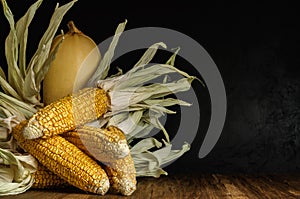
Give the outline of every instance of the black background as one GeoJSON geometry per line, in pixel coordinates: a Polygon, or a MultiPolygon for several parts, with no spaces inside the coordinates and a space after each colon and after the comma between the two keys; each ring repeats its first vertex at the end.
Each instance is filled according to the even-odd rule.
{"type": "MultiPolygon", "coordinates": [[[[227,92],[228,108],[225,126],[220,139],[210,154],[203,159],[199,159],[197,155],[209,121],[209,101],[207,91],[196,83],[192,86],[200,93],[198,97],[202,98],[201,114],[200,129],[190,151],[165,169],[170,172],[253,172],[298,172],[300,165],[300,101],[299,58],[300,46],[299,14],[297,5],[287,1],[282,3],[254,1],[248,2],[208,1],[204,3],[200,1],[197,5],[186,1],[175,2],[157,1],[141,1],[129,4],[124,2],[100,2],[79,0],[66,14],[59,29],[66,29],[66,25],[69,20],[73,20],[81,31],[92,38],[97,44],[113,35],[117,25],[127,19],[128,21],[126,29],[151,26],[169,28],[185,34],[199,42],[206,50],[215,62],[223,78],[227,92]]],[[[69,1],[55,1],[45,0],[38,10],[29,30],[28,51],[28,58],[35,52],[38,42],[46,28],[57,2],[61,5],[69,1]]],[[[7,0],[16,20],[20,18],[35,0],[19,1],[7,0]]],[[[0,63],[5,69],[4,41],[9,31],[9,25],[2,14],[0,20],[0,63]]],[[[130,65],[136,59],[134,53],[118,61],[116,65],[124,63],[130,65]]],[[[175,128],[168,122],[167,127],[175,128]]],[[[178,62],[185,63],[183,59],[178,62]]],[[[192,70],[186,72],[195,73],[192,70]]]]}

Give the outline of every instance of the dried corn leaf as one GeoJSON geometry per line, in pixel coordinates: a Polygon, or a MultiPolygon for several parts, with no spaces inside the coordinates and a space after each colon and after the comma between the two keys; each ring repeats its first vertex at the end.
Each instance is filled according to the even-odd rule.
{"type": "MultiPolygon", "coordinates": [[[[161,42],[149,47],[141,58],[130,71],[124,74],[116,75],[103,79],[98,78],[97,86],[109,92],[111,99],[111,111],[105,114],[104,118],[110,118],[108,123],[116,126],[123,130],[126,135],[127,140],[130,145],[135,138],[143,138],[140,142],[132,146],[131,153],[134,160],[137,173],[138,176],[151,176],[158,177],[163,174],[168,174],[161,168],[163,163],[169,162],[179,157],[189,149],[188,144],[184,144],[182,150],[172,150],[168,134],[166,130],[158,119],[165,114],[173,114],[175,112],[166,108],[168,106],[179,105],[190,106],[190,103],[178,99],[166,98],[168,95],[189,90],[191,87],[191,82],[197,78],[189,75],[173,66],[175,62],[175,58],[180,48],[175,49],[175,53],[171,56],[165,64],[149,64],[157,51],[159,46],[166,48],[165,44],[161,42]],[[154,128],[160,129],[164,134],[167,141],[165,145],[162,149],[157,150],[162,144],[152,137],[146,138],[143,136],[148,136],[154,128]],[[167,74],[174,73],[183,76],[183,78],[172,82],[168,82],[167,74]],[[162,83],[157,83],[157,79],[163,77],[162,83]],[[146,87],[145,84],[151,84],[146,87]],[[155,80],[156,83],[150,82],[155,80]],[[168,159],[165,155],[169,155],[168,159]],[[151,148],[152,152],[149,151],[151,148]]],[[[114,48],[110,48],[109,54],[113,55],[114,48]]],[[[106,62],[106,65],[111,64],[106,62]]]]}
{"type": "Polygon", "coordinates": [[[50,22],[47,29],[43,35],[39,43],[38,48],[33,57],[37,56],[38,58],[39,59],[35,61],[33,59],[29,64],[29,66],[33,65],[34,72],[36,73],[43,69],[43,65],[48,56],[51,46],[52,41],[62,20],[64,16],[67,12],[74,4],[78,0],[73,0],[68,3],[60,7],[58,3],[57,6],[54,11],[50,20],[50,22]]]}
{"type": "Polygon", "coordinates": [[[62,39],[56,46],[54,50],[51,51],[51,52],[45,61],[41,70],[38,71],[35,76],[37,89],[38,90],[40,91],[41,82],[42,82],[44,78],[50,67],[51,63],[55,58],[57,52],[60,46],[63,41],[62,39]]]}
{"type": "Polygon", "coordinates": [[[138,62],[134,65],[134,67],[141,66],[149,64],[151,60],[152,60],[156,53],[159,47],[163,47],[164,49],[167,48],[166,44],[162,42],[158,42],[160,43],[156,43],[149,47],[145,52],[138,62]]]}
{"type": "Polygon", "coordinates": [[[151,137],[152,138],[146,138],[140,141],[131,148],[131,153],[132,155],[139,154],[143,152],[145,152],[154,147],[159,148],[162,146],[162,143],[160,142],[156,139],[151,137]]]}
{"type": "Polygon", "coordinates": [[[12,139],[11,132],[11,128],[20,121],[30,117],[36,110],[36,105],[40,105],[40,84],[43,79],[46,72],[47,72],[49,63],[53,58],[55,54],[48,55],[52,41],[63,17],[76,1],[74,0],[60,7],[57,5],[53,14],[48,28],[41,39],[37,50],[26,69],[26,51],[28,32],[28,28],[42,0],[37,0],[37,2],[30,6],[25,15],[15,24],[14,17],[5,0],[1,0],[3,7],[4,14],[8,21],[10,26],[10,31],[5,42],[5,53],[8,70],[8,78],[0,67],[0,81],[3,92],[0,92],[0,182],[0,195],[14,195],[24,192],[31,187],[33,180],[30,173],[35,172],[37,164],[35,160],[32,156],[23,154],[16,155],[16,142],[12,139]],[[9,149],[4,151],[3,147],[9,149]]]}
{"type": "Polygon", "coordinates": [[[25,77],[26,71],[26,50],[28,34],[28,28],[35,14],[37,9],[38,9],[42,2],[42,0],[38,0],[38,1],[30,6],[26,13],[16,24],[16,31],[19,47],[19,66],[22,77],[25,77]]]}
{"type": "Polygon", "coordinates": [[[179,99],[169,98],[164,98],[162,99],[149,99],[142,101],[146,104],[150,106],[153,105],[159,105],[165,107],[177,105],[184,106],[189,106],[193,105],[185,101],[179,99]]]}
{"type": "MultiPolygon", "coordinates": [[[[137,104],[142,104],[144,100],[160,98],[164,97],[170,94],[174,94],[180,92],[186,91],[190,89],[192,80],[187,78],[183,78],[175,82],[163,84],[156,83],[148,86],[130,87],[118,88],[118,87],[113,90],[109,92],[111,97],[111,111],[106,114],[107,115],[115,114],[124,111],[128,111],[139,110],[141,109],[137,109],[137,104]]],[[[105,83],[101,86],[105,87],[105,83]]],[[[148,77],[151,76],[150,73],[149,73],[148,77]]],[[[157,65],[157,69],[160,67],[157,65]]],[[[182,103],[179,100],[178,103],[182,103]]]]}
{"type": "Polygon", "coordinates": [[[167,175],[167,172],[160,168],[159,158],[156,156],[151,152],[149,150],[153,148],[159,148],[163,145],[162,144],[154,138],[146,138],[137,143],[136,145],[131,148],[131,154],[134,161],[135,166],[137,174],[135,175],[140,176],[147,176],[158,177],[161,175],[167,175]]]}
{"type": "Polygon", "coordinates": [[[180,49],[180,47],[177,48],[175,48],[171,50],[175,50],[175,51],[171,57],[170,57],[166,63],[166,64],[174,66],[175,64],[175,59],[180,49]]]}
{"type": "Polygon", "coordinates": [[[22,165],[22,163],[17,157],[17,156],[8,150],[2,149],[0,147],[0,196],[9,195],[14,195],[22,193],[28,190],[32,185],[34,181],[33,177],[32,177],[31,173],[35,171],[34,168],[36,168],[37,163],[36,162],[32,157],[33,156],[23,156],[22,161],[28,162],[26,166],[22,165]]]}
{"type": "Polygon", "coordinates": [[[5,114],[3,118],[9,117],[9,116],[13,115],[17,117],[20,121],[25,119],[25,116],[13,106],[10,104],[2,100],[0,100],[0,107],[3,111],[5,114]]]}
{"type": "Polygon", "coordinates": [[[24,102],[14,98],[5,94],[0,92],[0,98],[2,103],[9,105],[15,109],[15,110],[19,111],[19,114],[23,114],[26,118],[29,118],[32,114],[36,112],[36,109],[32,106],[34,105],[30,105],[24,102]]]}
{"type": "Polygon", "coordinates": [[[0,106],[0,118],[5,118],[13,116],[13,114],[9,111],[5,108],[7,107],[3,107],[1,104],[0,106]]]}
{"type": "Polygon", "coordinates": [[[157,158],[159,161],[160,165],[163,165],[168,163],[177,159],[190,149],[190,144],[186,143],[184,143],[181,150],[180,149],[172,150],[172,144],[163,140],[165,146],[162,148],[153,152],[153,153],[157,158]]]}
{"type": "Polygon", "coordinates": [[[19,100],[22,100],[20,96],[11,86],[2,76],[0,76],[0,80],[1,88],[3,89],[4,93],[13,97],[19,100]]]}
{"type": "MultiPolygon", "coordinates": [[[[115,123],[113,125],[118,127],[119,128],[123,131],[125,135],[129,133],[127,132],[132,132],[133,130],[136,126],[140,120],[143,114],[143,111],[136,111],[129,113],[126,119],[121,122],[115,123]]],[[[109,123],[112,123],[112,121],[109,121],[109,123]]]]}
{"type": "Polygon", "coordinates": [[[96,85],[97,81],[103,79],[107,77],[108,72],[110,68],[111,61],[114,55],[114,51],[121,35],[124,30],[127,23],[127,20],[125,20],[125,22],[119,24],[115,32],[115,34],[111,43],[108,49],[105,53],[98,66],[93,76],[89,79],[88,84],[88,86],[92,86],[94,87],[96,85]]]}
{"type": "MultiPolygon", "coordinates": [[[[28,28],[36,12],[42,1],[39,0],[30,7],[22,18],[15,24],[14,18],[12,13],[5,0],[1,0],[3,7],[4,13],[10,25],[10,32],[6,39],[5,46],[5,55],[7,60],[8,70],[8,82],[15,91],[23,100],[36,105],[40,105],[40,91],[41,75],[36,80],[36,74],[42,70],[45,61],[47,60],[53,38],[54,37],[62,19],[65,14],[73,5],[76,0],[74,0],[60,7],[56,7],[53,14],[48,28],[41,39],[37,50],[26,69],[26,49],[28,33],[28,28]]],[[[17,98],[17,95],[11,91],[8,93],[17,98]]]]}
{"type": "Polygon", "coordinates": [[[5,54],[7,62],[8,68],[8,81],[11,86],[19,93],[23,93],[22,92],[24,81],[21,74],[20,70],[17,64],[18,58],[18,42],[17,35],[15,27],[15,22],[13,16],[13,15],[5,0],[1,0],[3,7],[4,14],[8,21],[10,26],[10,31],[5,41],[5,54]]]}
{"type": "Polygon", "coordinates": [[[40,91],[41,75],[37,80],[36,74],[40,73],[43,71],[47,71],[47,68],[43,68],[44,64],[48,57],[51,46],[52,41],[63,18],[66,13],[73,5],[77,0],[72,0],[72,1],[62,6],[57,5],[53,13],[48,27],[41,39],[38,46],[37,50],[30,61],[29,65],[28,65],[26,74],[25,79],[25,85],[23,92],[23,94],[28,101],[34,104],[40,105],[40,91]]]}
{"type": "Polygon", "coordinates": [[[147,137],[155,127],[153,126],[155,125],[149,125],[149,123],[142,121],[141,120],[134,130],[127,135],[126,136],[129,144],[137,138],[147,138],[147,137]]]}
{"type": "Polygon", "coordinates": [[[159,142],[153,138],[146,138],[135,145],[131,150],[132,157],[134,160],[137,173],[137,176],[147,176],[158,177],[161,175],[167,175],[167,172],[162,169],[163,165],[175,160],[181,156],[185,153],[190,149],[190,145],[188,143],[184,143],[181,150],[172,150],[172,145],[164,141],[165,146],[161,148],[162,143],[159,142]],[[151,153],[149,150],[155,148],[153,147],[160,148],[151,153]]]}
{"type": "Polygon", "coordinates": [[[0,65],[0,77],[2,77],[6,82],[6,77],[5,73],[0,65]]]}
{"type": "Polygon", "coordinates": [[[0,126],[5,128],[10,132],[11,132],[13,127],[19,122],[16,118],[15,116],[9,116],[11,117],[4,118],[0,118],[0,126]]]}
{"type": "Polygon", "coordinates": [[[7,149],[9,149],[13,151],[16,151],[16,148],[17,146],[13,139],[11,132],[13,127],[19,122],[16,117],[17,116],[9,116],[6,118],[0,118],[0,148],[7,149]]]}

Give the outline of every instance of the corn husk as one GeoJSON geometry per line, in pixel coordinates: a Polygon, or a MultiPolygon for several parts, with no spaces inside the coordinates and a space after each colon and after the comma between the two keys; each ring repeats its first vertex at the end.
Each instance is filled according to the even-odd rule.
{"type": "MultiPolygon", "coordinates": [[[[149,176],[156,177],[169,174],[163,169],[163,165],[177,159],[190,149],[190,143],[184,143],[181,149],[173,149],[167,130],[160,121],[160,118],[169,114],[177,114],[167,107],[175,105],[191,106],[191,104],[182,100],[169,97],[169,95],[190,90],[192,81],[196,78],[174,67],[176,55],[180,48],[174,49],[174,53],[165,64],[149,64],[159,48],[168,48],[163,42],[158,42],[149,47],[137,63],[125,75],[120,68],[119,73],[107,77],[112,59],[119,39],[126,26],[127,20],[119,24],[116,30],[114,38],[99,64],[95,73],[88,82],[88,86],[97,86],[106,90],[113,100],[110,111],[105,114],[103,118],[90,124],[102,127],[106,125],[114,125],[125,131],[138,176],[149,176]],[[158,128],[164,135],[164,139],[158,140],[151,136],[151,131],[158,128]],[[167,78],[169,74],[177,74],[180,78],[171,81],[167,78]],[[160,83],[155,80],[161,78],[160,83]],[[136,138],[141,141],[135,143],[136,138]],[[157,82],[149,85],[153,81],[157,82]]],[[[1,139],[1,143],[5,143],[8,148],[12,149],[10,130],[17,123],[28,118],[43,105],[40,101],[40,85],[48,69],[51,62],[55,57],[57,49],[49,54],[51,43],[64,14],[71,8],[75,1],[73,1],[55,9],[48,28],[41,39],[37,50],[26,67],[26,48],[28,29],[31,20],[40,4],[41,0],[32,5],[24,16],[17,22],[18,26],[15,26],[13,16],[7,5],[5,0],[1,0],[5,15],[10,24],[11,30],[6,41],[6,53],[8,68],[8,79],[0,67],[0,81],[3,92],[0,92],[0,109],[1,139]]],[[[14,183],[14,172],[23,172],[26,164],[30,164],[29,159],[17,162],[18,157],[26,157],[14,151],[7,160],[0,162],[0,172],[8,174],[5,182],[14,183]],[[12,172],[5,168],[18,164],[16,171],[12,172]]],[[[21,184],[15,186],[0,188],[4,195],[21,193],[30,187],[31,180],[25,177],[20,180],[21,184]]],[[[1,153],[6,154],[7,150],[1,153]]],[[[34,169],[29,172],[34,172],[34,169]]]]}
{"type": "Polygon", "coordinates": [[[0,195],[12,195],[21,193],[30,188],[33,182],[31,173],[35,172],[37,164],[34,158],[28,154],[20,153],[16,142],[11,134],[11,129],[21,121],[30,117],[43,105],[40,101],[40,93],[41,83],[49,67],[50,62],[54,59],[56,50],[49,54],[50,46],[63,17],[76,1],[74,0],[62,6],[57,5],[50,20],[49,26],[42,37],[36,51],[27,65],[27,57],[26,50],[28,34],[28,28],[37,10],[41,4],[42,0],[37,1],[31,5],[23,17],[22,17],[15,23],[13,15],[5,0],[1,0],[4,14],[10,26],[10,31],[5,42],[5,54],[8,71],[7,78],[1,66],[0,69],[0,80],[2,91],[0,91],[0,182],[0,195]]]}
{"type": "Polygon", "coordinates": [[[30,155],[17,155],[13,153],[8,150],[0,148],[0,196],[9,195],[14,195],[22,193],[26,191],[31,187],[34,182],[34,180],[31,174],[35,172],[37,168],[37,161],[30,155]]]}
{"type": "Polygon", "coordinates": [[[181,100],[168,97],[168,95],[186,91],[191,88],[192,81],[197,78],[186,73],[174,67],[175,59],[180,48],[176,48],[173,55],[169,58],[165,64],[149,64],[156,53],[159,47],[167,48],[166,44],[162,42],[155,43],[146,50],[144,54],[136,64],[129,71],[124,74],[120,72],[107,78],[107,76],[117,43],[127,23],[127,19],[125,22],[119,24],[111,44],[99,64],[98,70],[90,80],[89,85],[91,86],[95,85],[105,90],[109,93],[111,100],[111,105],[110,109],[99,122],[99,128],[108,125],[113,125],[118,127],[124,132],[131,147],[131,153],[134,160],[137,173],[137,176],[147,176],[158,177],[163,174],[167,176],[167,172],[162,169],[163,165],[175,160],[190,149],[190,143],[184,143],[181,150],[172,148],[168,133],[159,119],[166,114],[173,114],[177,113],[165,107],[176,105],[189,106],[192,104],[181,100]],[[149,145],[148,136],[153,129],[160,129],[166,138],[161,141],[156,140],[150,137],[155,144],[149,145]],[[172,81],[168,81],[167,75],[172,73],[178,74],[180,78],[172,81]],[[143,138],[138,144],[132,144],[136,138],[143,138]],[[162,83],[152,83],[158,78],[163,78],[162,83]]]}

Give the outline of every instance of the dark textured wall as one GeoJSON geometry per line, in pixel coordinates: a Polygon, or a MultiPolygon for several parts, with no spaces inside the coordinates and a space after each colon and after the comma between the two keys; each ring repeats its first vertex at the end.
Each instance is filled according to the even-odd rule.
{"type": "MultiPolygon", "coordinates": [[[[198,41],[209,53],[219,68],[225,84],[227,94],[228,108],[225,126],[220,139],[211,153],[203,159],[199,159],[197,155],[208,124],[209,102],[207,91],[203,88],[198,96],[203,98],[201,106],[203,110],[201,118],[199,131],[190,151],[167,168],[170,172],[187,172],[196,170],[206,172],[300,172],[300,89],[299,58],[300,46],[299,15],[296,9],[297,7],[289,2],[280,4],[256,2],[248,3],[227,3],[221,1],[217,2],[193,4],[187,2],[163,4],[156,2],[142,5],[142,3],[132,4],[121,3],[116,10],[115,5],[96,6],[91,2],[79,0],[65,17],[61,28],[70,19],[74,20],[79,28],[98,43],[112,35],[118,23],[128,19],[127,29],[148,26],[164,27],[179,31],[198,41]]],[[[33,53],[41,34],[40,30],[45,28],[53,9],[55,5],[54,1],[45,1],[37,13],[40,17],[34,19],[31,28],[29,55],[33,53]]],[[[4,47],[3,43],[9,29],[8,25],[3,16],[0,15],[1,65],[3,65],[4,47]]],[[[17,18],[21,16],[30,4],[35,1],[19,2],[14,2],[7,0],[17,18]]],[[[62,4],[68,1],[58,1],[62,4]]]]}

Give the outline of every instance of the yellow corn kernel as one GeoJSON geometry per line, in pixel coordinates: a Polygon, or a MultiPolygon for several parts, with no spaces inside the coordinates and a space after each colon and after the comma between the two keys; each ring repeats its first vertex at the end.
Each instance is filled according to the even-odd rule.
{"type": "Polygon", "coordinates": [[[85,88],[75,93],[64,97],[50,104],[39,110],[30,118],[28,123],[24,129],[23,134],[24,138],[28,139],[32,139],[42,137],[44,138],[63,133],[67,131],[74,130],[76,127],[92,121],[100,117],[105,114],[108,108],[110,102],[108,97],[105,91],[101,89],[97,88],[85,88]]]}
{"type": "Polygon", "coordinates": [[[91,157],[95,158],[101,163],[109,178],[111,186],[111,191],[116,193],[120,193],[124,195],[131,195],[136,189],[136,172],[133,159],[132,158],[129,150],[125,157],[120,158],[114,158],[116,151],[117,151],[112,143],[116,143],[125,139],[127,148],[128,146],[125,136],[121,130],[113,126],[109,126],[105,129],[101,129],[87,126],[82,126],[84,127],[78,129],[78,133],[74,131],[65,133],[62,136],[75,145],[91,157]],[[107,150],[107,154],[105,153],[107,150]]]}
{"type": "Polygon", "coordinates": [[[72,143],[83,151],[91,157],[101,162],[108,162],[113,161],[117,159],[123,158],[129,154],[130,150],[125,136],[121,130],[114,126],[110,126],[104,129],[99,128],[90,126],[82,126],[77,129],[77,131],[72,131],[62,134],[62,138],[63,137],[72,143]]]}
{"type": "Polygon", "coordinates": [[[137,185],[136,176],[136,172],[134,162],[132,158],[130,153],[124,158],[118,159],[114,161],[108,162],[103,163],[103,167],[107,174],[109,178],[110,184],[110,189],[112,193],[120,193],[127,196],[131,195],[136,189],[136,183],[137,185]]]}
{"type": "Polygon", "coordinates": [[[50,137],[46,139],[40,138],[30,140],[23,137],[22,132],[23,128],[27,125],[27,119],[13,128],[12,132],[14,137],[17,141],[20,147],[32,155],[43,165],[48,169],[66,181],[70,184],[76,187],[85,191],[103,195],[108,191],[110,186],[108,177],[105,172],[99,164],[75,146],[60,136],[58,135],[50,137]]]}
{"type": "Polygon", "coordinates": [[[34,179],[34,182],[31,188],[47,188],[62,187],[69,186],[69,183],[68,183],[57,175],[52,172],[42,165],[40,164],[39,163],[37,171],[32,174],[34,179]]]}

